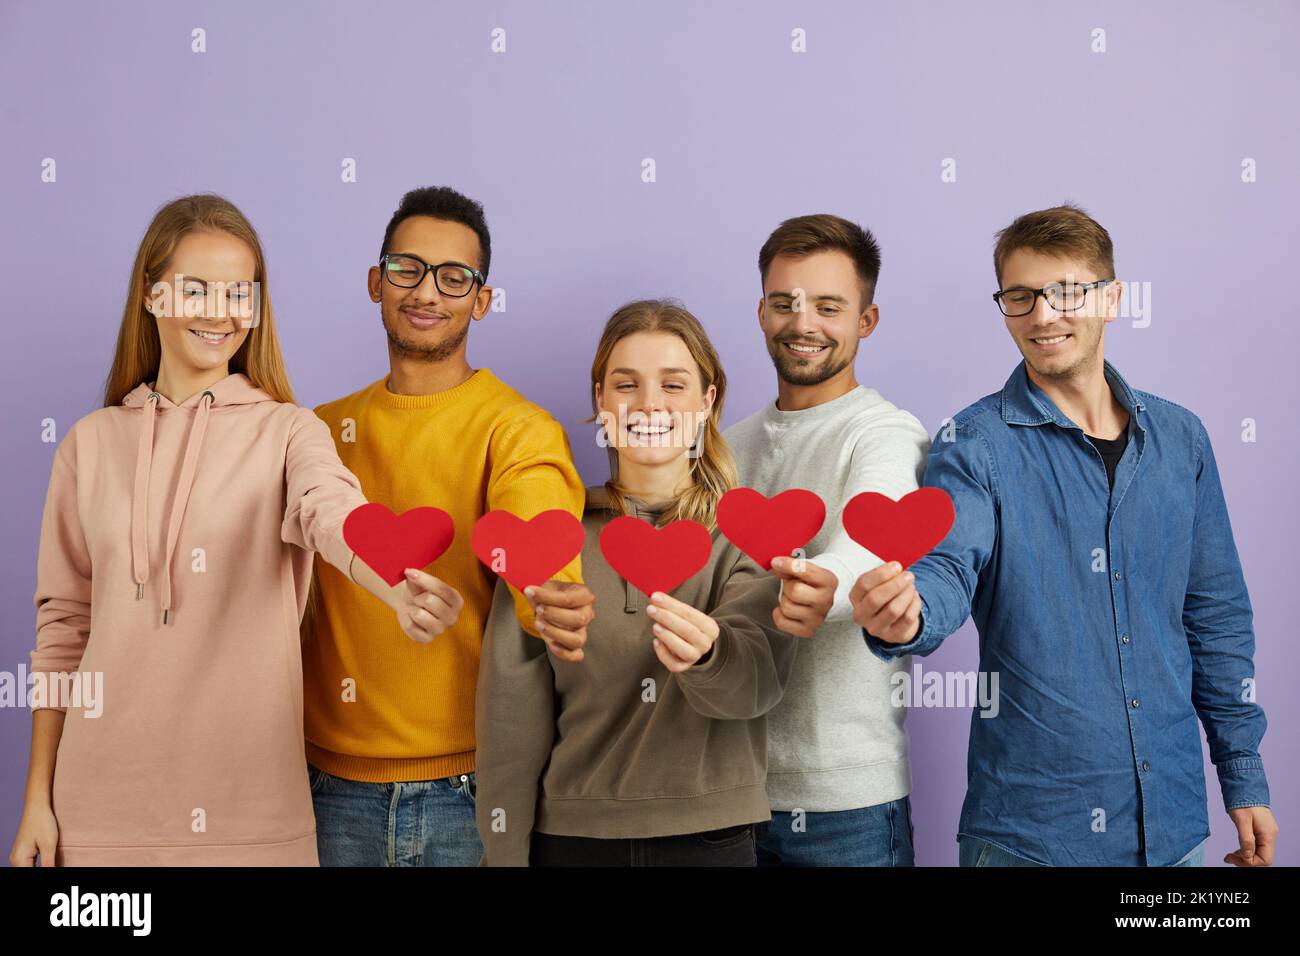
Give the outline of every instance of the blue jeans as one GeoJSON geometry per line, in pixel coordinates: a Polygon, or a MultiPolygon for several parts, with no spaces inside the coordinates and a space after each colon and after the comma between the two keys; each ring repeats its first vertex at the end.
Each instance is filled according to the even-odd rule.
{"type": "Polygon", "coordinates": [[[321,866],[431,866],[436,867],[477,866],[483,851],[475,821],[476,774],[472,773],[427,781],[380,783],[354,781],[335,776],[309,764],[308,769],[317,827],[318,854],[321,866]]]}
{"type": "Polygon", "coordinates": [[[909,867],[914,865],[913,836],[909,798],[905,796],[895,801],[864,808],[831,812],[804,812],[796,816],[793,812],[773,810],[771,822],[756,824],[758,866],[878,867],[909,867]]]}
{"type": "MultiPolygon", "coordinates": [[[[959,865],[963,867],[974,866],[1005,867],[1032,866],[1043,866],[1047,865],[1015,855],[993,844],[975,837],[963,835],[958,837],[959,849],[959,865]]],[[[1204,867],[1205,844],[1209,841],[1204,841],[1172,866],[1204,867]]]]}

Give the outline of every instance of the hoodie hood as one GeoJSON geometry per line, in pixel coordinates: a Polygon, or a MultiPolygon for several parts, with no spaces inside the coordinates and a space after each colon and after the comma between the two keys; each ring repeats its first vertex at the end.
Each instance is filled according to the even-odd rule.
{"type": "Polygon", "coordinates": [[[133,577],[137,586],[136,599],[143,599],[149,575],[150,559],[147,540],[149,487],[152,465],[154,427],[157,414],[192,409],[193,416],[167,524],[166,545],[161,592],[162,623],[169,624],[172,599],[171,568],[176,544],[195,475],[210,412],[213,408],[255,404],[275,400],[251,383],[244,373],[234,373],[177,405],[153,389],[153,383],[141,383],[123,398],[122,407],[142,410],[131,504],[131,548],[133,577]]]}
{"type": "MultiPolygon", "coordinates": [[[[671,506],[673,502],[663,502],[650,505],[642,498],[624,493],[623,500],[630,507],[632,516],[649,519],[653,525],[660,515],[671,506]]],[[[610,509],[611,497],[607,486],[603,485],[586,486],[584,512],[596,512],[610,509]]]]}

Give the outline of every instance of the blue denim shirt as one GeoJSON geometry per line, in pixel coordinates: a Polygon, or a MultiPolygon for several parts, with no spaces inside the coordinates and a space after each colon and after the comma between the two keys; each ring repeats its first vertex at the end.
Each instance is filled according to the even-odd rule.
{"type": "Polygon", "coordinates": [[[1130,414],[1129,439],[1110,490],[1103,459],[1084,433],[1028,378],[1022,361],[1001,389],[963,410],[934,438],[923,485],[942,487],[955,503],[955,526],[937,548],[912,566],[922,603],[921,629],[911,643],[891,646],[863,632],[870,649],[881,658],[931,653],[971,615],[979,631],[980,671],[998,674],[998,711],[991,718],[972,713],[968,761],[968,788],[958,830],[1032,860],[1053,865],[1173,865],[1209,835],[1199,721],[1204,727],[1227,809],[1269,804],[1269,791],[1258,749],[1267,721],[1254,696],[1252,612],[1208,435],[1195,414],[1155,395],[1132,390],[1109,362],[1103,367],[1112,392],[1130,414]]]}

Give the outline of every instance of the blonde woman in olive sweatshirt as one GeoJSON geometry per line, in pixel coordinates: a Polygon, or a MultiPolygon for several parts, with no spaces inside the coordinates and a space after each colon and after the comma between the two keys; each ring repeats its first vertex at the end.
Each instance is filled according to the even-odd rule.
{"type": "Polygon", "coordinates": [[[766,713],[779,702],[792,667],[797,639],[776,629],[772,616],[780,598],[780,581],[732,545],[716,528],[718,499],[737,481],[730,453],[718,430],[726,383],[715,351],[697,319],[671,300],[630,302],[609,318],[592,369],[593,406],[610,452],[612,479],[587,493],[582,559],[585,581],[597,598],[582,646],[572,647],[565,609],[537,608],[540,641],[520,629],[507,588],[499,583],[487,627],[477,694],[478,788],[476,813],[486,865],[755,865],[754,823],[771,819],[766,793],[766,713]],[[659,528],[683,518],[707,527],[713,544],[706,564],[668,594],[645,595],[617,574],[600,551],[600,533],[610,521],[628,514],[659,528]]]}

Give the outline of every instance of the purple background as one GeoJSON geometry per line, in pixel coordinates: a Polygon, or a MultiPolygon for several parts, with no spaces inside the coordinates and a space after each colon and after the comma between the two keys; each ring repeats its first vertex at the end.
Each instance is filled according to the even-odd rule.
{"type": "MultiPolygon", "coordinates": [[[[1297,472],[1294,254],[1300,243],[1294,44],[1300,17],[1292,3],[691,3],[61,3],[6,0],[0,8],[0,89],[5,90],[0,177],[5,222],[0,257],[7,311],[2,519],[10,540],[0,559],[0,670],[16,671],[33,644],[34,565],[42,505],[54,447],[39,440],[44,417],[65,429],[96,406],[117,333],[132,255],[156,206],[179,194],[214,189],[241,206],[265,239],[280,334],[300,404],[314,405],[350,392],[387,373],[385,339],[364,285],[387,219],[407,188],[448,183],[485,203],[494,238],[493,284],[507,288],[508,310],[472,327],[469,356],[550,409],[567,427],[585,481],[608,476],[591,427],[575,423],[590,412],[585,383],[600,326],[618,304],[643,295],[677,295],[705,322],[732,380],[724,424],[738,421],[775,395],[775,380],[755,318],[758,246],[783,217],[830,210],[868,225],[882,242],[881,325],[859,352],[858,378],[917,415],[933,435],[945,417],[1000,386],[1020,358],[992,301],[991,235],[1019,213],[1073,199],[1112,232],[1120,278],[1152,284],[1150,327],[1120,319],[1107,330],[1107,355],[1134,385],[1188,406],[1203,418],[1214,443],[1256,615],[1258,691],[1272,726],[1262,746],[1283,836],[1278,861],[1295,864],[1297,671],[1294,513],[1282,507],[1297,472]],[[207,53],[190,52],[191,28],[207,29],[207,53]],[[507,53],[490,53],[490,30],[507,30],[507,53]],[[42,158],[57,159],[57,184],[40,181],[42,158]],[[1108,53],[1090,52],[1092,28],[1106,29],[1108,53]],[[356,158],[358,182],[340,182],[342,158],[356,158]],[[789,51],[794,27],[807,30],[808,53],[789,51]],[[1258,161],[1258,182],[1241,183],[1242,158],[1258,161]],[[640,182],[642,158],[656,159],[658,182],[640,182]],[[958,161],[957,183],[940,181],[945,156],[958,161]],[[1245,417],[1258,421],[1258,442],[1240,440],[1245,417]]],[[[964,790],[968,710],[913,710],[910,718],[918,863],[955,864],[955,827],[964,790]]],[[[26,709],[0,709],[0,835],[6,855],[20,812],[31,720],[26,709]]],[[[975,669],[975,634],[969,626],[923,663],[926,669],[975,669]]],[[[1210,764],[1211,864],[1236,845],[1210,764]]]]}

